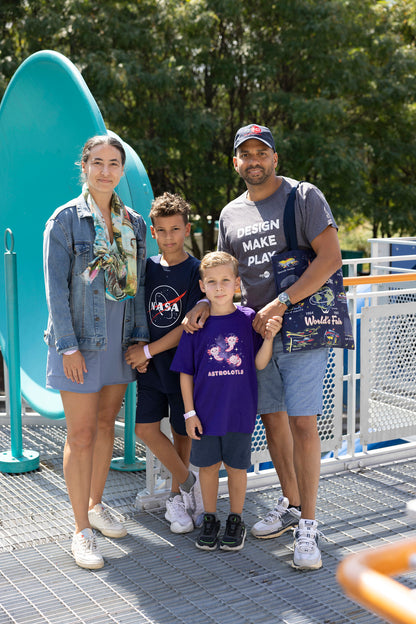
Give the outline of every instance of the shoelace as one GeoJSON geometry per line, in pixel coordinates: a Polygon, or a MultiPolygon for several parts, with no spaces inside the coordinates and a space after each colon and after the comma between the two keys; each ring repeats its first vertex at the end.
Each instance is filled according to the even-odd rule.
{"type": "Polygon", "coordinates": [[[85,537],[85,536],[81,534],[81,546],[84,551],[84,552],[88,552],[92,553],[96,552],[98,548],[97,545],[95,535],[93,535],[90,537],[85,537]]]}
{"type": "Polygon", "coordinates": [[[273,523],[277,520],[280,520],[282,516],[287,510],[287,509],[280,505],[278,505],[266,515],[263,522],[268,523],[273,523]]]}
{"type": "Polygon", "coordinates": [[[106,522],[113,523],[115,522],[114,519],[106,508],[102,507],[99,512],[100,517],[106,522]]]}
{"type": "Polygon", "coordinates": [[[175,496],[170,502],[170,504],[175,512],[178,514],[183,515],[188,515],[186,511],[184,502],[182,500],[179,496],[175,496]]]}
{"type": "Polygon", "coordinates": [[[184,504],[182,500],[179,496],[176,496],[171,499],[170,504],[173,508],[177,509],[181,508],[184,509],[184,504]]]}
{"type": "Polygon", "coordinates": [[[231,520],[227,520],[226,533],[228,535],[230,535],[234,537],[237,532],[237,529],[239,525],[239,523],[236,518],[231,520]]]}
{"type": "Polygon", "coordinates": [[[317,544],[314,538],[306,536],[299,536],[296,540],[296,545],[298,549],[302,552],[311,552],[316,548],[317,544]]]}
{"type": "Polygon", "coordinates": [[[312,552],[315,547],[317,547],[317,542],[316,537],[324,539],[325,541],[329,541],[322,532],[317,529],[309,528],[303,529],[295,529],[296,544],[299,550],[303,552],[312,552]]]}
{"type": "Polygon", "coordinates": [[[205,520],[206,517],[204,517],[204,529],[203,534],[208,536],[213,534],[216,530],[216,520],[214,519],[205,520]]]}

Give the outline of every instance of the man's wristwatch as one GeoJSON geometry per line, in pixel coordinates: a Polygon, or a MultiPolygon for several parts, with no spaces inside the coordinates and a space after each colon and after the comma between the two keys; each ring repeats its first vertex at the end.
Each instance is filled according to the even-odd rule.
{"type": "Polygon", "coordinates": [[[290,300],[289,295],[285,292],[283,292],[278,295],[277,300],[281,303],[285,304],[287,306],[287,310],[289,310],[294,307],[293,306],[290,300]]]}

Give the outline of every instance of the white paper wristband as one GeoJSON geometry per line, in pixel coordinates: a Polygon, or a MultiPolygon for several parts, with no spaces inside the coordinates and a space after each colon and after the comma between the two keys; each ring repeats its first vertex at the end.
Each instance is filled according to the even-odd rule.
{"type": "Polygon", "coordinates": [[[208,298],[204,298],[199,300],[198,299],[197,304],[199,303],[203,303],[201,302],[207,303],[209,304],[210,302],[208,298]]]}
{"type": "Polygon", "coordinates": [[[80,349],[77,348],[73,348],[69,349],[63,352],[64,355],[71,355],[75,353],[80,349]]]}
{"type": "Polygon", "coordinates": [[[147,359],[151,359],[153,357],[150,353],[148,344],[145,344],[143,348],[144,353],[147,359]]]}
{"type": "Polygon", "coordinates": [[[196,416],[196,411],[194,410],[192,410],[184,414],[184,419],[186,420],[194,416],[196,416]]]}

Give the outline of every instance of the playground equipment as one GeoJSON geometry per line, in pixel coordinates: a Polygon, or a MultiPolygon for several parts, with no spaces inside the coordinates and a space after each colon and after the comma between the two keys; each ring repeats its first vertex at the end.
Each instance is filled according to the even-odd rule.
{"type": "MultiPolygon", "coordinates": [[[[43,341],[43,334],[47,321],[47,310],[44,292],[42,258],[43,231],[46,221],[55,208],[80,193],[79,168],[77,164],[83,144],[90,136],[108,133],[103,118],[93,97],[77,68],[64,56],[53,51],[43,51],[32,55],[20,66],[10,82],[0,106],[0,185],[3,199],[0,215],[0,231],[12,230],[14,238],[14,249],[18,259],[17,284],[19,292],[18,324],[20,331],[20,377],[21,395],[36,412],[51,419],[59,419],[64,417],[59,392],[44,389],[47,349],[43,341]]],[[[120,139],[126,151],[125,174],[117,189],[123,201],[147,218],[153,197],[149,179],[139,157],[129,145],[120,139]]],[[[0,306],[0,346],[6,367],[10,368],[8,356],[5,306],[0,306]]],[[[125,419],[134,418],[133,411],[135,400],[130,400],[135,391],[129,390],[126,399],[125,419]]],[[[124,462],[132,467],[132,448],[134,441],[130,425],[124,428],[129,437],[130,457],[124,462]]],[[[149,253],[158,253],[155,244],[148,231],[147,244],[149,253]]],[[[0,284],[4,284],[4,270],[0,263],[0,284]]],[[[123,462],[118,462],[117,468],[123,468],[123,462]]]]}
{"type": "MultiPolygon", "coordinates": [[[[416,539],[401,541],[351,555],[342,561],[337,570],[337,579],[348,596],[392,624],[414,624],[416,620],[416,596],[414,591],[390,577],[416,570],[416,539]]],[[[416,508],[416,501],[410,501],[407,506],[409,512],[415,514],[416,508]]]]}

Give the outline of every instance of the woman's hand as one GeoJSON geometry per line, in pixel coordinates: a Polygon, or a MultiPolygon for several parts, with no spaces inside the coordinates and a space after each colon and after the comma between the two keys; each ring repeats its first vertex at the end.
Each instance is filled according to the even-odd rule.
{"type": "Polygon", "coordinates": [[[86,367],[85,360],[81,352],[78,350],[70,355],[63,354],[63,368],[65,376],[70,380],[75,383],[80,384],[84,384],[84,373],[88,372],[86,367]]]}

